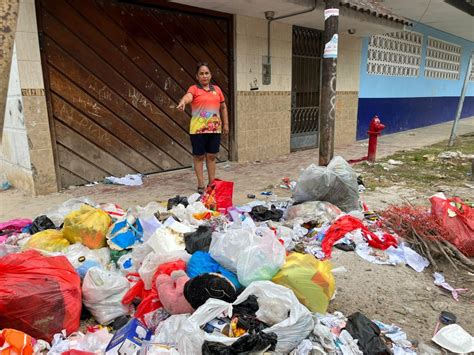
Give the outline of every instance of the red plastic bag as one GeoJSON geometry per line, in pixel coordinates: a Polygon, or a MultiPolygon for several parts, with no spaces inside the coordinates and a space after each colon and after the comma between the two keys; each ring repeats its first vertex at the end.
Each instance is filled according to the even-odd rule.
{"type": "Polygon", "coordinates": [[[437,218],[438,218],[442,225],[449,231],[452,236],[448,241],[454,245],[464,254],[469,257],[474,257],[474,209],[466,204],[459,198],[456,197],[447,199],[442,195],[436,195],[430,198],[431,206],[431,214],[437,218]]]}
{"type": "Polygon", "coordinates": [[[219,179],[215,179],[207,188],[201,200],[207,209],[217,211],[225,213],[228,208],[232,206],[233,186],[233,182],[224,181],[219,179]]]}
{"type": "Polygon", "coordinates": [[[322,243],[322,250],[325,255],[325,259],[331,258],[332,249],[333,245],[347,233],[357,229],[361,229],[361,231],[370,246],[383,250],[387,249],[391,246],[397,247],[398,243],[395,237],[384,232],[383,240],[379,238],[376,234],[371,231],[358,219],[350,215],[345,215],[334,222],[327,231],[322,243]]]}
{"type": "Polygon", "coordinates": [[[152,289],[149,291],[144,290],[143,280],[139,280],[135,286],[125,295],[122,301],[123,304],[127,304],[132,301],[136,296],[142,299],[133,316],[146,324],[144,316],[149,313],[154,311],[162,307],[156,287],[156,279],[159,275],[164,274],[171,275],[172,272],[178,270],[186,271],[186,263],[182,260],[178,260],[176,261],[168,262],[160,265],[155,272],[153,278],[152,289]],[[132,294],[131,290],[137,286],[136,290],[132,294]]]}
{"type": "Polygon", "coordinates": [[[82,302],[80,280],[79,276],[65,256],[47,257],[33,250],[21,253],[8,255],[0,259],[0,328],[12,328],[23,332],[35,338],[51,342],[53,335],[65,329],[68,334],[77,331],[79,327],[82,302]]]}

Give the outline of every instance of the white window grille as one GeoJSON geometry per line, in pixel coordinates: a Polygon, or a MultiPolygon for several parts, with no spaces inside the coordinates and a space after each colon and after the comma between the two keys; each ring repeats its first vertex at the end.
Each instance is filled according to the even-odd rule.
{"type": "Polygon", "coordinates": [[[460,76],[460,71],[461,53],[462,47],[458,45],[431,37],[428,37],[428,41],[426,54],[425,73],[425,77],[435,79],[458,80],[460,76]]]}
{"type": "Polygon", "coordinates": [[[423,35],[415,32],[404,31],[388,34],[371,36],[369,40],[367,71],[368,74],[393,76],[416,77],[420,74],[421,56],[421,52],[423,35]]]}

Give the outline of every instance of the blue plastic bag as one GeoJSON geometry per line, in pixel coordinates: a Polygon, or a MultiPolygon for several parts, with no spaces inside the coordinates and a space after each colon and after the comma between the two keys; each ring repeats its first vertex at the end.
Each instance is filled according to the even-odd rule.
{"type": "Polygon", "coordinates": [[[222,275],[232,282],[234,286],[238,289],[242,287],[238,280],[236,275],[223,267],[212,258],[209,253],[200,251],[196,251],[191,257],[187,265],[187,269],[186,271],[189,277],[193,278],[202,274],[209,273],[218,273],[222,275]]]}

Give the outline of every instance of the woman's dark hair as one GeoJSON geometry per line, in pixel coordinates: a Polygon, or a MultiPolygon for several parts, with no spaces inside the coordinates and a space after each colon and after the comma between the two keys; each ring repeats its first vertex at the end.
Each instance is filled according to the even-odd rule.
{"type": "Polygon", "coordinates": [[[209,64],[206,62],[198,62],[196,66],[196,74],[198,74],[199,70],[202,66],[205,66],[210,70],[209,64]]]}

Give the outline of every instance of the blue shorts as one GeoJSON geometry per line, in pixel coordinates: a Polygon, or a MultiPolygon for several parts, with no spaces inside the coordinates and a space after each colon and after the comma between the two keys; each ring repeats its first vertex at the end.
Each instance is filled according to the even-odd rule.
{"type": "Polygon", "coordinates": [[[221,134],[211,133],[205,133],[201,134],[191,134],[192,153],[199,156],[203,155],[207,153],[212,154],[217,154],[219,151],[221,138],[221,134]]]}

